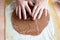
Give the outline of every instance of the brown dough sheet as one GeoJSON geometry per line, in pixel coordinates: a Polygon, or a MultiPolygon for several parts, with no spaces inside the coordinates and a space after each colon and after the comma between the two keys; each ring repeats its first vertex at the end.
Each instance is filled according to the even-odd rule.
{"type": "Polygon", "coordinates": [[[40,19],[38,20],[33,21],[31,20],[22,20],[24,19],[20,20],[19,19],[17,15],[16,17],[16,12],[15,10],[12,14],[11,20],[12,22],[13,28],[19,33],[25,35],[38,35],[42,32],[45,27],[47,27],[48,24],[50,19],[49,14],[49,12],[47,16],[44,15],[44,11],[40,19]]]}

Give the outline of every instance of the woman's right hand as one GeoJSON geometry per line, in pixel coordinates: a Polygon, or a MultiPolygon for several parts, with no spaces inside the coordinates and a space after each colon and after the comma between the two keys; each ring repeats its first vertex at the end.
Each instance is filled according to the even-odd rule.
{"type": "Polygon", "coordinates": [[[48,5],[48,0],[39,0],[38,2],[37,0],[35,4],[32,12],[33,20],[40,19],[43,13],[44,10],[45,12],[45,16],[47,16],[47,9],[48,11],[47,3],[48,5]]]}
{"type": "Polygon", "coordinates": [[[31,14],[31,10],[29,6],[28,5],[29,2],[29,5],[33,6],[33,3],[31,1],[27,0],[16,0],[16,15],[18,15],[20,20],[21,19],[22,19],[21,11],[22,9],[24,20],[28,19],[27,18],[26,11],[30,14],[29,15],[33,16],[31,14]]]}

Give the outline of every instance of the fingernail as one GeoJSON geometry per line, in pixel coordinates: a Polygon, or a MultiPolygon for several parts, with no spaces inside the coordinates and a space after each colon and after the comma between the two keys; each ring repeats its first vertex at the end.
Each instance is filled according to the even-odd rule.
{"type": "Polygon", "coordinates": [[[24,18],[25,21],[27,18],[24,18]]]}
{"type": "Polygon", "coordinates": [[[32,19],[35,21],[35,18],[32,19]]]}

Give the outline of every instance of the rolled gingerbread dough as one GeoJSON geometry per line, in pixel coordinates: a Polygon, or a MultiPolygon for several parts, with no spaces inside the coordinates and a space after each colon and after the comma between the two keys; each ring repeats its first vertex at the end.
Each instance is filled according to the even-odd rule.
{"type": "Polygon", "coordinates": [[[24,19],[20,20],[18,16],[16,16],[16,12],[15,10],[12,14],[11,20],[12,22],[13,28],[19,33],[25,35],[34,35],[34,36],[38,35],[42,32],[45,27],[47,27],[48,24],[50,19],[49,14],[46,16],[45,17],[44,11],[40,19],[38,21],[38,19],[34,21],[32,21],[32,20],[28,18],[30,20],[22,20],[24,19]]]}

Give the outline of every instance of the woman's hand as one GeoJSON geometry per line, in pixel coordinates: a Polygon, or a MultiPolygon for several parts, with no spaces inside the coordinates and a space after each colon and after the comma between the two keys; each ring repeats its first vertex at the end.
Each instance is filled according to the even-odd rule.
{"type": "Polygon", "coordinates": [[[33,6],[33,3],[31,1],[27,0],[16,0],[16,15],[18,15],[20,20],[21,19],[22,19],[21,11],[22,9],[24,19],[26,20],[27,19],[26,10],[31,16],[31,10],[29,6],[28,5],[29,2],[29,5],[33,6]]]}
{"type": "Polygon", "coordinates": [[[33,20],[40,19],[44,9],[45,13],[45,16],[47,16],[47,2],[49,1],[45,0],[39,0],[41,1],[37,1],[33,9],[32,16],[33,16],[33,20]]]}

